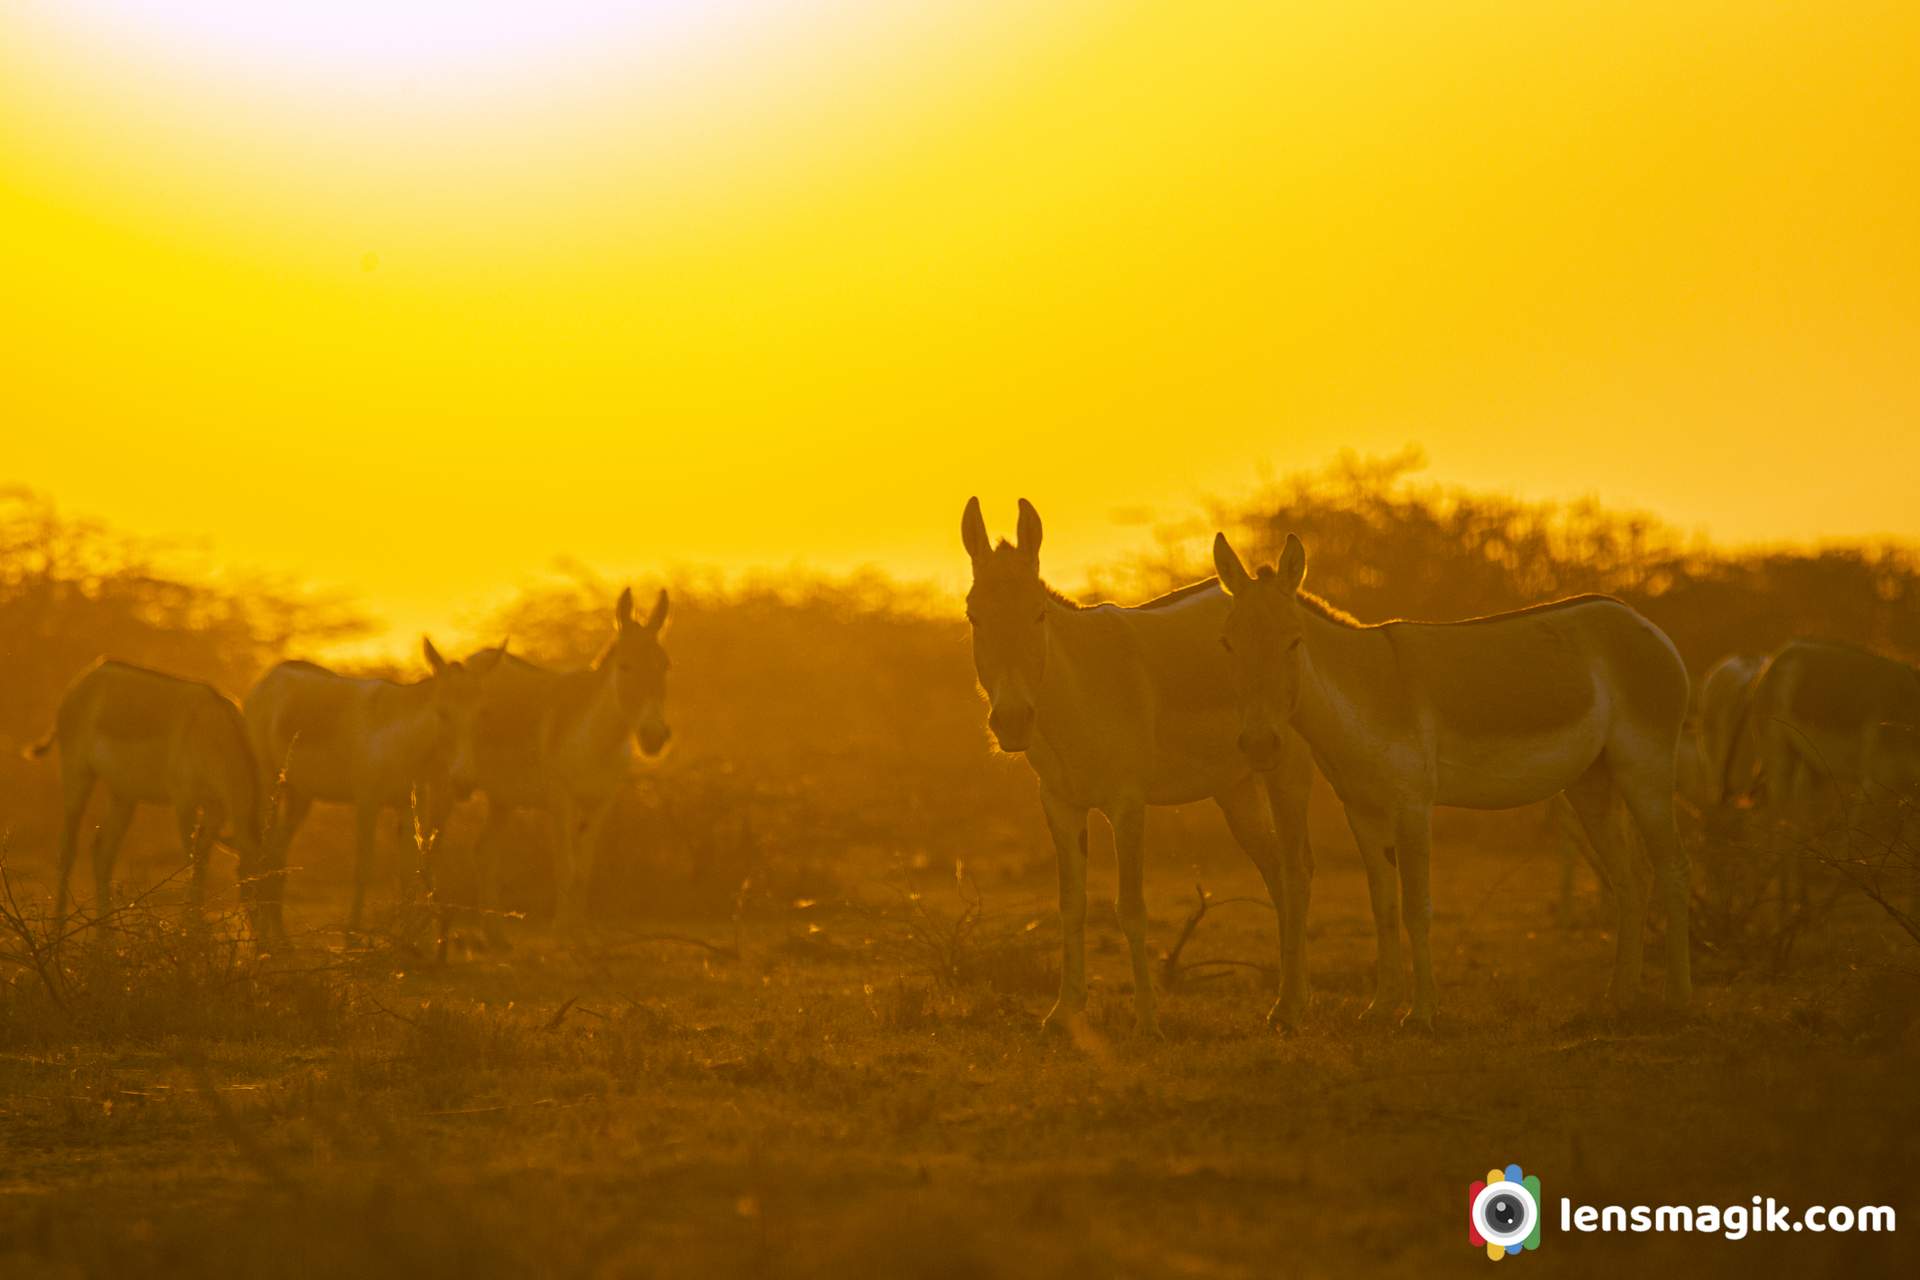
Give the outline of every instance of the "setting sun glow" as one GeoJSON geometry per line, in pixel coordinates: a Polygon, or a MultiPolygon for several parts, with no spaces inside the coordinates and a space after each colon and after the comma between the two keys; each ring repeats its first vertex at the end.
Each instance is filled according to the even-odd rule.
{"type": "Polygon", "coordinates": [[[1910,4],[1282,5],[706,0],[431,3],[77,0],[12,6],[0,20],[0,406],[10,478],[140,533],[201,546],[211,561],[271,569],[353,592],[400,632],[467,616],[564,555],[616,574],[796,564],[958,580],[960,504],[980,492],[997,527],[1023,494],[1048,511],[1050,572],[1064,580],[1144,536],[1116,513],[1171,515],[1344,450],[1425,445],[1437,474],[1539,495],[1592,493],[1737,541],[1920,533],[1912,479],[1920,454],[1920,170],[1910,160],[1920,121],[1920,9],[1910,4]]]}

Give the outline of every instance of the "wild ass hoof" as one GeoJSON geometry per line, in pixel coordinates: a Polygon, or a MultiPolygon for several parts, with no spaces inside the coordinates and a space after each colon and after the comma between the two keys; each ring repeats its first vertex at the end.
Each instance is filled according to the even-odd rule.
{"type": "Polygon", "coordinates": [[[1136,1018],[1134,1033],[1136,1037],[1145,1040],[1165,1042],[1167,1038],[1158,1021],[1157,1017],[1136,1018]]]}
{"type": "Polygon", "coordinates": [[[1042,1020],[1041,1029],[1042,1035],[1061,1035],[1077,1040],[1092,1029],[1084,1008],[1069,1008],[1057,1003],[1042,1020]]]}
{"type": "Polygon", "coordinates": [[[1399,1007],[1399,999],[1376,997],[1359,1016],[1359,1021],[1364,1024],[1376,1026],[1391,1024],[1399,1007]]]}
{"type": "Polygon", "coordinates": [[[1271,1008],[1267,1017],[1269,1028],[1279,1031],[1282,1035],[1290,1035],[1298,1031],[1304,1014],[1304,1005],[1299,1005],[1277,1002],[1271,1008]]]}
{"type": "Polygon", "coordinates": [[[1431,1036],[1434,1032],[1434,1014],[1432,1010],[1410,1010],[1400,1024],[1400,1029],[1404,1032],[1431,1036]]]}

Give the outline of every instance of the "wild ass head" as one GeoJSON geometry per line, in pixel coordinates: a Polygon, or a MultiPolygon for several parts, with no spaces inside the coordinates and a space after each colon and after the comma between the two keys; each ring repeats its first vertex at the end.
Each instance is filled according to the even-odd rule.
{"type": "Polygon", "coordinates": [[[1241,697],[1241,730],[1237,744],[1257,769],[1274,768],[1280,760],[1281,738],[1298,705],[1305,654],[1305,631],[1298,594],[1306,569],[1306,550],[1297,536],[1290,534],[1277,567],[1261,569],[1251,576],[1223,533],[1216,535],[1213,552],[1220,583],[1233,600],[1221,641],[1231,655],[1241,697]]]}
{"type": "Polygon", "coordinates": [[[989,725],[1001,750],[1013,753],[1025,751],[1030,743],[1037,695],[1045,672],[1048,649],[1046,621],[1050,596],[1040,578],[1038,557],[1043,526],[1035,508],[1021,498],[1015,542],[990,543],[977,497],[969,500],[962,517],[962,539],[972,562],[972,583],[966,599],[977,678],[990,703],[989,725]]]}
{"type": "Polygon", "coordinates": [[[655,757],[665,749],[672,735],[665,716],[667,674],[671,663],[660,641],[669,610],[669,594],[662,588],[648,617],[642,622],[633,618],[633,597],[630,589],[624,589],[615,604],[615,636],[595,667],[611,675],[620,709],[635,733],[644,754],[655,757]]]}
{"type": "Polygon", "coordinates": [[[506,654],[506,643],[464,662],[445,660],[429,638],[423,637],[423,653],[433,674],[427,683],[432,692],[430,704],[440,757],[446,762],[447,774],[458,794],[470,794],[475,774],[474,749],[475,730],[482,701],[482,680],[506,654]]]}

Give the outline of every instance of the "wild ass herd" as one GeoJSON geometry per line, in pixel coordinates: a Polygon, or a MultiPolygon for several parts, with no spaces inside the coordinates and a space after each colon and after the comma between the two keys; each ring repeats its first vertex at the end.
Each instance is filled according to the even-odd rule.
{"type": "MultiPolygon", "coordinates": [[[[1665,996],[1676,1007],[1689,1001],[1688,862],[1675,825],[1676,794],[1703,808],[1762,800],[1786,819],[1806,825],[1829,796],[1920,784],[1920,674],[1905,664],[1844,644],[1796,640],[1769,656],[1735,654],[1714,665],[1694,689],[1668,636],[1620,600],[1590,594],[1468,621],[1361,623],[1304,589],[1307,550],[1291,535],[1276,564],[1250,571],[1222,534],[1214,542],[1215,576],[1136,606],[1074,604],[1040,577],[1041,518],[1023,499],[1013,541],[989,539],[977,498],[964,508],[961,535],[973,569],[965,607],[993,739],[1033,768],[1058,860],[1063,964],[1050,1024],[1072,1026],[1085,1018],[1088,815],[1108,818],[1118,857],[1118,915],[1131,957],[1138,1028],[1158,1031],[1144,901],[1146,808],[1212,799],[1265,881],[1277,911],[1280,987],[1269,1021],[1289,1029],[1307,1010],[1306,926],[1313,868],[1305,817],[1316,765],[1344,806],[1368,879],[1379,952],[1371,1016],[1431,1027],[1438,1001],[1431,949],[1431,810],[1437,805],[1503,810],[1547,800],[1584,839],[1613,895],[1617,927],[1611,999],[1631,1006],[1639,987],[1648,891],[1633,862],[1645,850],[1665,909],[1665,996]],[[1412,953],[1409,991],[1401,929],[1412,953]]],[[[488,808],[476,851],[479,907],[497,906],[499,850],[513,812],[536,809],[551,820],[560,929],[581,925],[596,852],[638,746],[650,757],[666,748],[666,592],[642,620],[623,590],[606,650],[588,670],[549,671],[496,646],[450,663],[426,640],[427,677],[411,684],[342,675],[307,661],[281,662],[238,705],[211,686],[110,660],[95,664],[64,695],[53,730],[31,753],[60,748],[63,807],[55,912],[63,916],[85,811],[97,783],[109,797],[91,850],[96,894],[105,906],[117,852],[138,803],[172,807],[199,903],[209,849],[222,839],[237,853],[242,900],[256,938],[278,940],[290,846],[315,801],[352,806],[356,849],[348,931],[360,931],[377,827],[388,811],[412,818],[418,849],[431,852],[455,804],[478,792],[488,808]]]]}
{"type": "Polygon", "coordinates": [[[349,930],[359,930],[378,821],[387,810],[412,815],[422,851],[432,848],[454,803],[478,791],[488,798],[488,823],[480,844],[480,908],[495,906],[498,828],[515,810],[532,808],[550,815],[555,831],[563,918],[577,918],[598,837],[631,763],[630,741],[655,756],[671,736],[664,716],[667,657],[660,642],[670,603],[663,590],[646,619],[635,619],[630,589],[614,605],[614,636],[591,669],[555,672],[510,655],[504,645],[447,663],[429,640],[422,642],[430,675],[414,684],[343,676],[308,661],[281,662],[262,677],[240,707],[209,685],[106,660],[87,670],[63,697],[52,734],[29,750],[36,757],[60,747],[64,808],[55,914],[63,915],[87,801],[96,783],[104,784],[110,802],[92,848],[96,896],[105,910],[117,850],[138,802],[171,806],[192,864],[193,901],[199,903],[207,852],[223,836],[238,854],[240,894],[257,938],[284,937],[281,908],[290,844],[315,801],[351,805],[355,813],[356,859],[349,930]]]}

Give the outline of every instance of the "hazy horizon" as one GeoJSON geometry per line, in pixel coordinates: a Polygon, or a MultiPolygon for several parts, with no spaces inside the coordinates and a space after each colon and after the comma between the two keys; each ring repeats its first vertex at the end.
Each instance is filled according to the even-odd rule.
{"type": "Polygon", "coordinates": [[[1025,495],[1048,517],[1050,572],[1066,583],[1139,536],[1115,512],[1170,514],[1335,455],[1426,447],[1434,480],[1535,497],[1590,494],[1735,543],[1920,535],[1910,479],[1920,461],[1920,312],[1920,169],[1893,163],[1920,125],[1920,10],[1615,6],[1587,14],[1496,2],[1475,22],[1389,0],[1320,13],[1229,7],[813,4],[462,6],[458,42],[439,7],[76,3],[0,19],[0,259],[16,302],[0,320],[14,370],[0,390],[11,476],[137,534],[205,539],[212,556],[347,587],[405,631],[536,573],[560,553],[615,574],[686,565],[854,567],[955,580],[959,504],[977,492],[997,529],[1025,495]]]}

